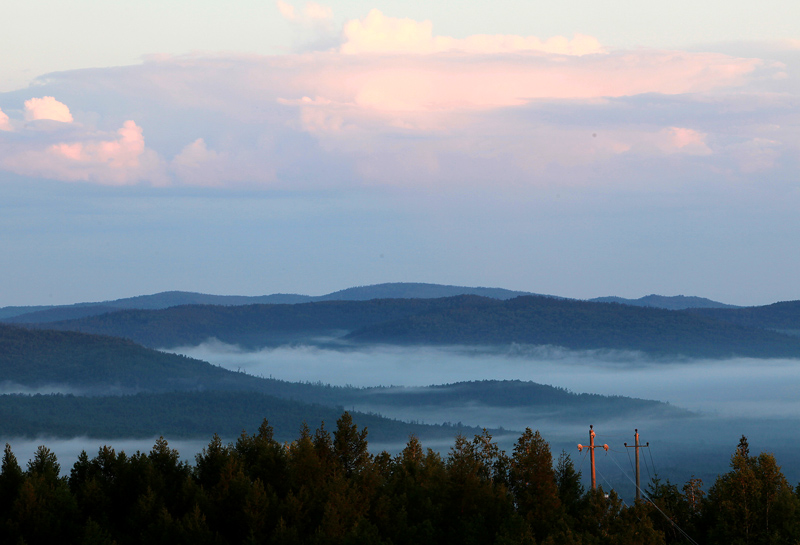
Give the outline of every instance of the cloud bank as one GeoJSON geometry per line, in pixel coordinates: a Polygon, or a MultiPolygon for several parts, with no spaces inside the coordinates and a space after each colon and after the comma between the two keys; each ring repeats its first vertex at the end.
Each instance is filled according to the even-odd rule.
{"type": "MultiPolygon", "coordinates": [[[[431,185],[547,183],[565,180],[588,185],[602,169],[618,172],[617,183],[627,183],[643,172],[694,172],[706,178],[746,179],[777,168],[797,168],[790,162],[800,147],[796,96],[786,90],[786,80],[796,77],[786,65],[771,59],[705,52],[645,49],[613,51],[588,36],[542,38],[510,35],[474,35],[461,38],[437,35],[429,21],[390,17],[376,10],[344,24],[339,45],[329,50],[271,56],[218,55],[158,56],[136,66],[57,73],[43,77],[36,86],[48,94],[29,97],[20,92],[0,97],[0,168],[17,174],[112,185],[139,184],[293,189],[343,184],[431,185]]],[[[301,9],[281,0],[276,7],[287,21],[330,21],[331,9],[311,1],[301,9]]]]}

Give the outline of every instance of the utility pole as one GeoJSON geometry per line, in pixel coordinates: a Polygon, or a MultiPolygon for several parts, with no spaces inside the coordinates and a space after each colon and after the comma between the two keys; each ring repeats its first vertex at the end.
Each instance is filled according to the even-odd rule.
{"type": "MultiPolygon", "coordinates": [[[[641,501],[640,474],[639,451],[641,446],[639,442],[639,438],[638,429],[635,429],[635,445],[630,446],[624,443],[625,448],[635,448],[635,468],[636,490],[636,500],[641,501]]],[[[645,446],[649,447],[649,441],[645,446]]]]}
{"type": "MultiPolygon", "coordinates": [[[[589,433],[590,439],[590,443],[588,446],[579,444],[577,445],[580,453],[585,448],[590,449],[591,469],[591,476],[592,490],[596,490],[596,480],[595,459],[595,455],[594,451],[596,447],[594,443],[595,433],[591,424],[589,433]]],[[[601,445],[604,450],[608,451],[609,448],[607,444],[601,445]]]]}

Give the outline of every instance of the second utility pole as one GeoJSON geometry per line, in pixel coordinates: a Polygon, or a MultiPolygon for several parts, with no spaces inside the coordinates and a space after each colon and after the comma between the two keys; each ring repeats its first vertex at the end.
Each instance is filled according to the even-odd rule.
{"type": "MultiPolygon", "coordinates": [[[[636,490],[636,499],[637,501],[641,500],[640,475],[639,451],[640,447],[638,429],[635,429],[635,446],[628,446],[626,442],[624,444],[626,448],[635,448],[635,468],[636,490]]],[[[649,442],[645,445],[649,447],[649,442]]]]}
{"type": "MultiPolygon", "coordinates": [[[[579,444],[577,445],[580,453],[584,448],[588,448],[590,451],[591,465],[591,476],[592,490],[596,490],[596,480],[595,459],[595,455],[594,451],[596,447],[594,443],[595,433],[591,424],[590,427],[590,445],[586,446],[579,444]]],[[[607,444],[601,445],[604,450],[608,451],[609,448],[607,444]]]]}

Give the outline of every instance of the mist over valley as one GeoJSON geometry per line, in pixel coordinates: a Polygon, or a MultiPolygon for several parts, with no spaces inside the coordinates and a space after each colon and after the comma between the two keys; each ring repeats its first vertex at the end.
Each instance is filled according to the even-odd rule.
{"type": "MultiPolygon", "coordinates": [[[[402,450],[410,434],[420,437],[426,447],[448,450],[456,433],[474,434],[487,427],[501,446],[507,450],[526,427],[541,431],[555,453],[565,450],[578,460],[574,445],[585,441],[589,423],[595,426],[599,439],[612,445],[603,473],[610,486],[629,494],[626,443],[636,428],[651,445],[652,471],[680,483],[695,474],[709,480],[726,469],[732,446],[741,435],[747,435],[753,446],[779,454],[788,477],[800,480],[800,456],[794,452],[790,428],[800,422],[798,358],[779,356],[794,353],[797,339],[760,325],[792,325],[794,306],[783,304],[778,322],[769,306],[750,314],[749,323],[728,324],[731,320],[695,316],[692,310],[648,308],[636,303],[577,302],[534,296],[488,298],[466,294],[446,298],[339,300],[304,303],[168,306],[162,309],[122,309],[72,320],[0,327],[0,338],[7,348],[1,358],[5,371],[0,410],[5,415],[4,436],[27,445],[35,435],[64,442],[66,454],[76,447],[70,436],[82,437],[90,452],[100,441],[117,439],[139,445],[159,435],[196,445],[214,432],[231,441],[243,430],[253,430],[265,416],[275,425],[276,436],[291,441],[304,420],[313,428],[323,421],[330,423],[345,409],[370,430],[371,449],[402,450]],[[532,338],[564,339],[567,346],[524,342],[532,338]],[[475,332],[470,342],[463,332],[475,332]]],[[[648,297],[646,301],[679,307],[689,299],[648,297]]]]}

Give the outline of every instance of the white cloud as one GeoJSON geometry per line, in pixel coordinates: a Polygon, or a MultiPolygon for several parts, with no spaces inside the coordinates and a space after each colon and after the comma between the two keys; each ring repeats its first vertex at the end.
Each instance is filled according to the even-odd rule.
{"type": "Polygon", "coordinates": [[[333,18],[332,8],[313,2],[308,2],[304,9],[304,13],[308,19],[318,21],[326,21],[333,18]]]}
{"type": "Polygon", "coordinates": [[[45,96],[40,98],[32,98],[24,102],[26,120],[30,121],[37,120],[50,120],[68,123],[74,122],[68,107],[51,96],[45,96]]]}
{"type": "Polygon", "coordinates": [[[209,149],[202,137],[184,147],[180,153],[173,158],[171,165],[178,178],[188,185],[201,185],[210,186],[219,185],[224,179],[225,161],[227,157],[209,149]]]}
{"type": "Polygon", "coordinates": [[[475,35],[460,39],[444,36],[434,36],[431,21],[417,21],[407,18],[400,19],[386,16],[377,9],[373,9],[364,19],[351,20],[345,24],[343,32],[344,42],[339,50],[345,54],[398,54],[428,54],[448,52],[459,52],[473,54],[491,54],[533,51],[566,55],[584,55],[604,52],[598,40],[590,36],[576,35],[572,40],[559,36],[544,40],[531,36],[525,37],[513,35],[475,35]]]}

